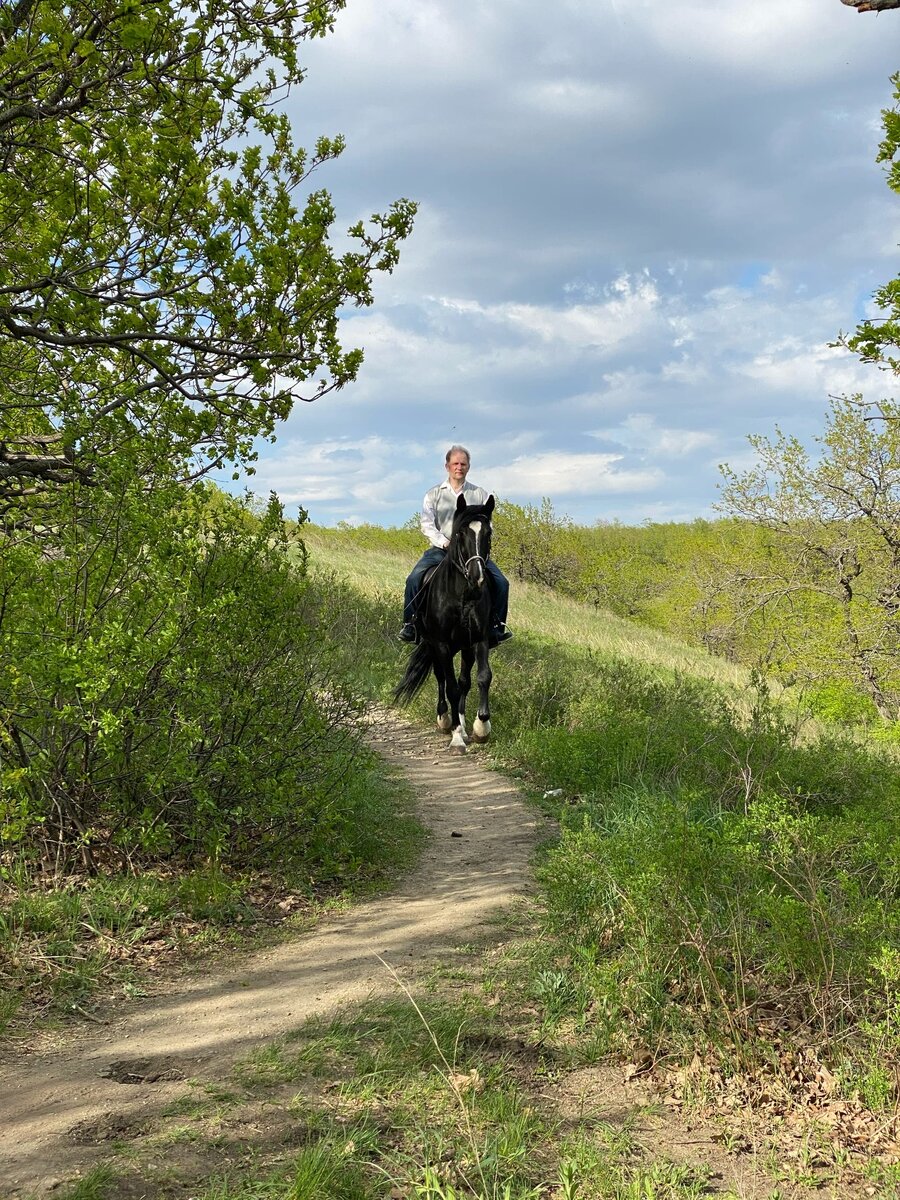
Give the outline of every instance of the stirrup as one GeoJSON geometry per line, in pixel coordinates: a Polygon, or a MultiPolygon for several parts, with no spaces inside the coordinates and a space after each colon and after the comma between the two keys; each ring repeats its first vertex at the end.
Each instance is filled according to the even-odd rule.
{"type": "Polygon", "coordinates": [[[489,636],[489,646],[493,647],[511,639],[513,635],[512,631],[508,629],[505,624],[499,624],[491,629],[489,636]]]}
{"type": "Polygon", "coordinates": [[[414,624],[410,622],[405,622],[397,635],[399,641],[409,644],[414,644],[417,640],[417,634],[414,624]]]}

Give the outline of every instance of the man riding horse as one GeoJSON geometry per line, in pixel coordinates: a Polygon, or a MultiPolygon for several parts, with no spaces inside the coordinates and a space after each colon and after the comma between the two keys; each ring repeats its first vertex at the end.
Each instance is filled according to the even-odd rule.
{"type": "MultiPolygon", "coordinates": [[[[424,498],[420,522],[422,532],[431,544],[414,567],[406,582],[404,605],[404,623],[398,635],[401,641],[411,643],[417,640],[415,624],[416,598],[426,572],[444,559],[460,494],[465,497],[467,505],[484,505],[489,496],[485,490],[466,481],[470,465],[470,453],[464,446],[454,445],[446,452],[445,463],[449,478],[428,491],[424,498]]],[[[486,568],[490,581],[493,610],[489,644],[492,648],[514,636],[506,626],[509,590],[508,581],[493,561],[488,559],[486,568]]]]}

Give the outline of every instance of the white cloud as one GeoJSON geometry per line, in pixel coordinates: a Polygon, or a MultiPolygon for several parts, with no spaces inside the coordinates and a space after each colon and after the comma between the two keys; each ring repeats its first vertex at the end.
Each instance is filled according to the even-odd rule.
{"type": "Polygon", "coordinates": [[[545,342],[568,348],[590,348],[608,350],[627,340],[640,337],[648,324],[654,321],[660,298],[656,283],[645,270],[636,276],[624,274],[613,280],[606,290],[606,298],[603,303],[582,303],[562,306],[510,303],[484,306],[475,301],[446,298],[439,302],[452,311],[472,317],[481,317],[525,337],[533,334],[545,342]]]}
{"type": "Polygon", "coordinates": [[[678,458],[715,445],[717,436],[709,431],[660,427],[654,415],[647,413],[632,413],[618,426],[590,431],[590,437],[615,442],[631,450],[638,450],[651,457],[657,457],[661,459],[678,458]]]}
{"type": "Polygon", "coordinates": [[[622,83],[611,85],[598,81],[573,77],[558,77],[528,82],[517,90],[518,103],[543,113],[569,120],[598,120],[614,121],[631,129],[641,126],[649,117],[646,95],[622,83]]]}
{"type": "Polygon", "coordinates": [[[615,454],[547,452],[514,459],[510,464],[494,464],[484,473],[489,479],[489,486],[505,496],[518,497],[564,496],[640,492],[659,486],[663,479],[663,473],[659,468],[639,469],[623,469],[620,465],[624,456],[615,454]]]}
{"type": "Polygon", "coordinates": [[[768,347],[748,361],[735,365],[734,370],[774,390],[786,393],[818,392],[822,396],[863,391],[883,381],[874,370],[861,364],[845,351],[825,345],[806,345],[798,338],[789,338],[768,347]]]}
{"type": "Polygon", "coordinates": [[[338,506],[341,519],[349,519],[351,512],[363,502],[374,520],[379,510],[389,509],[399,496],[404,497],[415,492],[421,464],[428,463],[429,449],[420,443],[367,435],[362,439],[338,438],[317,442],[304,442],[292,439],[280,446],[277,454],[261,460],[253,481],[253,490],[262,495],[273,489],[286,504],[298,503],[310,508],[338,506]]]}
{"type": "Polygon", "coordinates": [[[332,189],[340,229],[405,194],[421,202],[416,228],[392,276],[375,280],[375,307],[348,312],[340,337],[367,352],[359,382],[313,405],[299,405],[274,448],[264,447],[253,487],[270,486],[312,506],[317,518],[404,521],[440,475],[444,449],[455,440],[471,446],[474,480],[529,501],[557,495],[578,520],[610,515],[628,520],[705,512],[716,498],[716,462],[743,453],[748,432],[771,433],[774,422],[809,437],[821,424],[829,393],[863,391],[879,397],[894,381],[827,347],[841,329],[853,328],[875,287],[896,273],[897,203],[874,160],[897,53],[885,18],[862,18],[835,0],[720,0],[558,0],[551,21],[536,0],[356,0],[338,17],[336,35],[300,48],[309,76],[288,103],[299,137],[342,129],[349,142],[344,156],[318,173],[314,185],[332,189]]]}
{"type": "Polygon", "coordinates": [[[757,79],[769,82],[775,80],[797,86],[830,70],[848,49],[853,31],[849,26],[851,14],[835,6],[830,8],[820,0],[794,0],[787,6],[780,0],[756,0],[751,4],[729,0],[710,5],[707,0],[683,0],[676,5],[650,0],[629,1],[628,8],[668,54],[686,59],[696,67],[705,62],[726,69],[753,72],[757,79]],[[847,28],[846,40],[834,35],[843,27],[847,28]]]}

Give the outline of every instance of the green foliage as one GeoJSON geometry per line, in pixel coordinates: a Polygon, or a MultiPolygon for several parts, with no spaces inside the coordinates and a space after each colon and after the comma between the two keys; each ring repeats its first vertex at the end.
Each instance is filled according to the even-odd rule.
{"type": "MultiPolygon", "coordinates": [[[[838,343],[856,352],[863,362],[881,364],[896,373],[900,370],[900,360],[897,356],[897,348],[900,344],[900,280],[895,278],[876,290],[874,299],[885,315],[875,320],[867,319],[860,323],[852,336],[841,335],[838,343]]],[[[877,161],[887,164],[887,184],[895,193],[900,193],[900,163],[897,158],[900,147],[900,72],[892,77],[894,108],[882,110],[882,120],[885,135],[880,145],[877,161]]]]}
{"type": "Polygon", "coordinates": [[[494,1049],[505,1044],[499,1014],[473,997],[443,997],[422,1002],[399,1001],[371,1002],[328,1019],[316,1018],[272,1048],[274,1063],[261,1064],[259,1055],[238,1067],[239,1079],[269,1088],[273,1080],[307,1079],[311,1071],[344,1080],[335,1102],[338,1113],[354,1114],[359,1129],[370,1114],[375,1120],[369,1147],[378,1164],[378,1172],[406,1196],[475,1196],[483,1200],[529,1200],[542,1194],[540,1183],[546,1141],[552,1130],[494,1049]],[[390,1143],[382,1135],[386,1127],[391,1131],[390,1143]]]}
{"type": "Polygon", "coordinates": [[[197,1194],[197,1200],[374,1200],[385,1193],[380,1186],[373,1187],[368,1173],[354,1151],[354,1129],[350,1128],[302,1149],[295,1157],[292,1171],[287,1175],[282,1171],[260,1178],[233,1182],[228,1179],[213,1183],[197,1194]]]}
{"type": "Polygon", "coordinates": [[[53,890],[40,890],[31,876],[26,858],[0,870],[3,905],[0,929],[0,1026],[12,1019],[24,999],[31,1005],[62,1011],[89,998],[116,960],[127,969],[129,959],[139,960],[141,943],[154,939],[174,946],[181,938],[181,928],[187,943],[204,926],[230,930],[252,924],[256,916],[248,896],[249,883],[208,867],[183,872],[123,874],[97,878],[87,887],[83,878],[53,890]]]}
{"type": "Polygon", "coordinates": [[[752,620],[765,612],[777,627],[782,668],[790,665],[816,683],[842,681],[867,698],[884,720],[895,720],[900,712],[900,583],[900,408],[886,400],[872,412],[857,398],[832,401],[827,427],[816,459],[794,438],[779,432],[774,439],[751,437],[758,461],[752,469],[739,475],[724,467],[723,507],[731,513],[770,532],[774,551],[763,560],[753,557],[734,579],[736,605],[752,620]]]}
{"type": "Polygon", "coordinates": [[[517,643],[498,665],[494,729],[510,728],[499,751],[547,795],[562,826],[559,845],[548,853],[540,872],[550,949],[536,969],[533,991],[554,1026],[570,1011],[592,1026],[584,1048],[626,1048],[630,1040],[677,1045],[712,1033],[739,1047],[752,1034],[755,1002],[790,994],[792,1007],[835,1046],[849,1027],[900,1055],[885,1023],[894,1020],[895,982],[889,966],[900,951],[898,884],[900,771],[892,759],[832,733],[800,740],[761,684],[739,704],[704,682],[652,674],[638,665],[517,643]]]}
{"type": "Polygon", "coordinates": [[[499,503],[494,518],[498,545],[503,547],[502,564],[514,578],[557,588],[577,572],[578,559],[573,537],[575,527],[569,518],[555,514],[550,499],[544,498],[540,508],[533,505],[520,506],[507,502],[499,503]]]}
{"type": "Polygon", "coordinates": [[[348,589],[307,577],[305,548],[276,502],[236,501],[206,486],[139,490],[124,484],[118,495],[93,490],[84,509],[78,491],[51,551],[34,531],[23,531],[0,560],[0,947],[0,1024],[13,1020],[22,1004],[57,1011],[88,1000],[102,980],[120,979],[146,956],[145,942],[189,950],[249,928],[258,920],[257,875],[303,892],[368,890],[409,862],[418,841],[418,826],[405,810],[405,792],[358,737],[351,688],[365,690],[377,665],[376,638],[348,589]]]}
{"type": "Polygon", "coordinates": [[[37,846],[56,867],[165,858],[255,863],[303,861],[313,873],[347,877],[361,869],[378,836],[380,791],[369,787],[367,760],[348,724],[354,705],[335,672],[328,634],[332,602],[305,577],[274,499],[260,516],[245,504],[209,502],[206,490],[157,489],[147,494],[125,484],[117,494],[92,494],[85,510],[75,501],[54,553],[48,557],[39,538],[25,536],[10,546],[0,565],[3,606],[0,636],[3,707],[0,713],[3,830],[7,845],[37,846]]]}
{"type": "Polygon", "coordinates": [[[143,471],[192,474],[222,460],[253,459],[252,439],[270,436],[298,398],[312,399],[355,378],[363,352],[343,350],[336,334],[342,307],[372,303],[372,274],[393,269],[416,207],[405,200],[348,231],[352,248],[337,255],[329,243],[335,213],[327,190],[306,190],[314,172],[344,152],[343,138],[320,136],[310,153],[294,144],[290,119],[278,103],[304,76],[297,49],[307,40],[327,34],[345,0],[285,6],[272,0],[204,0],[192,5],[106,0],[88,7],[65,0],[29,0],[0,8],[0,160],[0,208],[4,215],[0,247],[0,395],[4,499],[15,506],[28,479],[50,488],[73,478],[105,479],[112,451],[138,458],[143,471]]]}
{"type": "Polygon", "coordinates": [[[107,1166],[100,1166],[91,1170],[73,1186],[64,1188],[60,1195],[60,1200],[107,1200],[112,1195],[115,1184],[115,1176],[113,1170],[107,1166]]]}
{"type": "Polygon", "coordinates": [[[836,679],[819,684],[805,693],[805,701],[811,713],[825,721],[835,725],[847,727],[858,725],[867,726],[877,723],[878,713],[872,701],[854,689],[848,681],[836,679]]]}
{"type": "Polygon", "coordinates": [[[410,557],[411,564],[422,552],[426,545],[416,518],[402,528],[387,528],[366,523],[352,525],[341,521],[334,529],[312,525],[306,526],[306,532],[314,538],[321,537],[329,546],[356,547],[366,550],[381,550],[391,553],[401,553],[410,557]]]}
{"type": "Polygon", "coordinates": [[[792,1011],[805,1016],[833,1048],[854,1024],[857,1039],[874,1014],[893,1012],[893,986],[875,984],[875,967],[890,946],[894,955],[900,945],[900,918],[896,903],[897,873],[892,859],[900,832],[894,809],[880,814],[874,834],[867,832],[873,809],[863,802],[834,820],[799,809],[787,798],[766,794],[749,804],[745,812],[725,813],[687,793],[617,792],[578,825],[571,820],[543,869],[550,930],[573,950],[568,971],[598,998],[599,1023],[610,1045],[621,1044],[622,1037],[680,1045],[702,1035],[726,1037],[736,1049],[754,1034],[755,1003],[790,995],[792,1011]]]}

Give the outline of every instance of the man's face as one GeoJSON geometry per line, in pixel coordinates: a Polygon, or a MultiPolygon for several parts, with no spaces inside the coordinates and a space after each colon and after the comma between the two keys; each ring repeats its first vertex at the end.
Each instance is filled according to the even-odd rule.
{"type": "Polygon", "coordinates": [[[463,483],[469,470],[469,462],[465,454],[458,452],[454,452],[450,457],[447,463],[449,478],[455,483],[463,483]]]}

